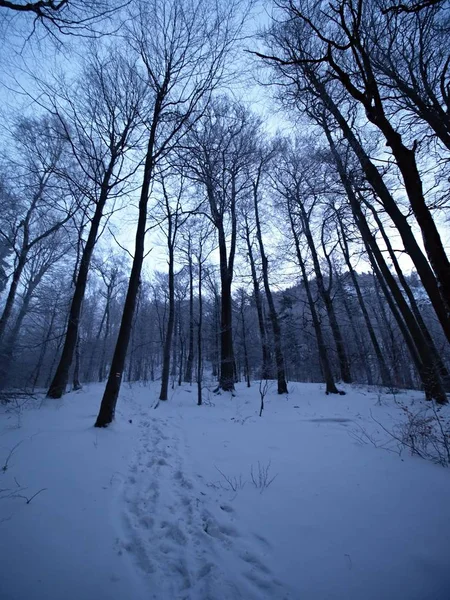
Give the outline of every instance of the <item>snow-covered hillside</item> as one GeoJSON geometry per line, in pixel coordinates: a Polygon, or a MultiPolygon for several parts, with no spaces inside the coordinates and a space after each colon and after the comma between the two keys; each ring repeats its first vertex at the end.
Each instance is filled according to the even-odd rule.
{"type": "Polygon", "coordinates": [[[388,429],[405,416],[397,401],[417,407],[424,402],[416,391],[395,397],[372,390],[347,388],[347,396],[325,396],[321,384],[291,384],[289,397],[277,397],[274,388],[268,392],[264,413],[260,419],[258,383],[248,389],[238,384],[236,397],[208,395],[208,404],[197,408],[193,387],[177,388],[168,402],[154,408],[158,388],[124,385],[121,393],[116,423],[105,431],[92,428],[103,388],[95,385],[50,404],[31,399],[24,408],[2,406],[0,420],[0,537],[0,599],[5,600],[341,600],[448,600],[450,593],[448,558],[450,534],[450,472],[446,469],[398,450],[378,422],[388,429]],[[260,474],[271,485],[260,490],[260,474]]]}

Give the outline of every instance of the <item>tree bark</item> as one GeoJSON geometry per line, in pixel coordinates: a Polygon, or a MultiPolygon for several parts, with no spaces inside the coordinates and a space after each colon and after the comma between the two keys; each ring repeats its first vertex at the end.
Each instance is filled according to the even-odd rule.
{"type": "Polygon", "coordinates": [[[386,263],[378,246],[371,232],[351,184],[348,178],[343,164],[327,126],[324,123],[324,129],[343,185],[345,189],[358,226],[370,258],[375,267],[381,271],[380,285],[383,279],[389,287],[397,306],[393,306],[389,293],[386,297],[402,332],[422,381],[427,398],[434,398],[439,404],[445,404],[447,400],[439,374],[431,357],[426,343],[415,319],[386,263]],[[402,317],[397,313],[399,309],[402,317]]]}
{"type": "Polygon", "coordinates": [[[315,245],[309,223],[309,219],[304,206],[299,198],[297,204],[300,210],[302,225],[312,256],[317,286],[324,303],[335,343],[338,357],[341,378],[344,383],[351,383],[352,381],[348,359],[343,340],[342,335],[337,319],[329,289],[326,288],[315,245]]]}
{"type": "Polygon", "coordinates": [[[241,317],[242,335],[243,343],[244,359],[245,377],[248,389],[250,386],[250,371],[248,354],[246,334],[246,327],[244,311],[245,311],[244,297],[242,295],[240,309],[241,317]]]}
{"type": "Polygon", "coordinates": [[[219,387],[225,391],[234,391],[234,358],[232,332],[232,310],[231,279],[227,273],[221,273],[221,316],[220,327],[221,353],[220,372],[219,387]]]}
{"type": "Polygon", "coordinates": [[[17,264],[14,270],[13,276],[5,304],[0,321],[0,343],[4,336],[7,325],[11,316],[19,282],[25,266],[28,253],[27,249],[23,248],[19,255],[17,264]]]}
{"type": "Polygon", "coordinates": [[[13,326],[4,344],[0,344],[0,390],[5,388],[9,371],[12,361],[17,340],[23,321],[29,310],[30,303],[32,299],[34,291],[39,284],[49,267],[43,267],[32,281],[30,281],[26,289],[22,304],[13,326]]]}
{"type": "Polygon", "coordinates": [[[82,253],[79,269],[75,284],[75,288],[69,312],[69,315],[63,348],[60,360],[47,394],[47,398],[59,399],[65,393],[78,336],[81,311],[86,289],[89,270],[92,256],[97,239],[103,212],[108,198],[109,188],[109,184],[112,174],[115,160],[112,159],[106,172],[103,180],[99,199],[91,223],[90,229],[86,243],[82,253]]]}
{"type": "Polygon", "coordinates": [[[344,308],[353,336],[355,342],[358,348],[357,353],[365,371],[368,385],[372,386],[374,383],[372,368],[368,355],[366,342],[357,327],[354,315],[347,299],[347,295],[341,281],[339,274],[335,272],[335,278],[337,281],[337,287],[342,305],[344,308]]]}
{"type": "Polygon", "coordinates": [[[392,381],[390,375],[389,370],[369,316],[363,296],[358,282],[357,277],[350,260],[350,255],[347,241],[342,221],[338,215],[338,221],[341,229],[340,244],[343,253],[344,259],[347,265],[349,272],[358,300],[374,351],[377,359],[382,385],[387,387],[391,386],[392,381]]]}
{"type": "Polygon", "coordinates": [[[73,377],[73,390],[76,391],[82,388],[80,381],[80,362],[81,358],[80,351],[80,338],[78,335],[75,350],[75,363],[73,377]]]}
{"type": "Polygon", "coordinates": [[[203,317],[203,307],[202,284],[202,266],[201,255],[198,258],[198,309],[197,342],[197,405],[202,405],[202,339],[203,317]]]}
{"type": "Polygon", "coordinates": [[[236,244],[236,222],[235,189],[233,184],[232,189],[231,214],[232,230],[229,253],[227,257],[226,238],[223,221],[223,216],[218,215],[216,219],[216,225],[218,234],[220,266],[221,293],[220,331],[221,351],[219,384],[219,388],[225,391],[234,391],[234,384],[235,380],[232,323],[232,297],[231,292],[236,244]]]}
{"type": "Polygon", "coordinates": [[[370,209],[381,234],[398,277],[407,297],[412,311],[426,341],[429,347],[430,352],[437,367],[442,377],[446,378],[449,374],[447,369],[442,361],[433,339],[424,321],[414,296],[410,287],[407,282],[402,270],[401,269],[389,238],[374,206],[365,199],[364,202],[370,209]]]}
{"type": "Polygon", "coordinates": [[[263,380],[270,379],[270,353],[268,347],[267,336],[260,288],[257,276],[255,263],[252,246],[250,238],[250,232],[248,223],[246,219],[245,229],[245,233],[247,248],[251,271],[253,286],[254,297],[258,320],[262,352],[262,365],[260,378],[263,380]]]}
{"type": "Polygon", "coordinates": [[[281,336],[281,330],[269,282],[268,273],[268,259],[264,247],[259,214],[258,197],[258,186],[254,183],[253,190],[253,194],[255,217],[256,229],[262,264],[262,270],[264,287],[269,309],[269,315],[273,333],[274,341],[275,359],[277,371],[277,390],[278,394],[286,394],[288,393],[282,349],[281,336]]]}
{"type": "Polygon", "coordinates": [[[189,331],[188,352],[184,377],[184,381],[192,385],[192,378],[194,355],[194,292],[193,269],[192,255],[190,245],[190,241],[189,239],[188,256],[189,278],[189,331]]]}
{"type": "Polygon", "coordinates": [[[290,205],[288,211],[291,228],[296,250],[297,258],[301,271],[313,323],[318,349],[322,371],[326,385],[326,394],[338,394],[340,393],[335,384],[329,359],[327,348],[325,343],[319,318],[312,295],[307,275],[305,263],[303,259],[300,247],[299,240],[290,205]]]}
{"type": "Polygon", "coordinates": [[[135,241],[135,249],[131,272],[117,340],[113,356],[109,375],[95,426],[100,427],[106,427],[113,421],[118,397],[120,389],[131,332],[144,256],[144,248],[146,228],[148,198],[154,166],[154,153],[156,130],[163,97],[159,96],[156,102],[149,138],[144,169],[144,174],[139,203],[139,213],[135,241]]]}
{"type": "MultiPolygon", "coordinates": [[[[340,127],[343,134],[359,161],[367,180],[381,201],[386,211],[399,231],[405,250],[412,260],[423,285],[429,296],[431,302],[448,341],[450,342],[450,318],[448,308],[442,297],[435,275],[415,238],[407,219],[400,210],[385,184],[381,175],[363,148],[361,144],[351,129],[347,121],[327,91],[323,83],[307,68],[305,72],[309,80],[327,109],[335,119],[340,127]]],[[[318,123],[322,125],[320,119],[318,123]]]]}

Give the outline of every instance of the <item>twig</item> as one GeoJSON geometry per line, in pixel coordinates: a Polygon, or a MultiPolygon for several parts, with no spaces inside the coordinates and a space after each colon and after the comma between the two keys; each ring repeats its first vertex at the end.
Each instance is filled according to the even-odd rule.
{"type": "Polygon", "coordinates": [[[216,470],[219,472],[226,482],[229,488],[225,487],[224,489],[228,489],[228,488],[235,492],[244,488],[246,482],[242,480],[242,475],[239,475],[239,478],[235,477],[228,476],[226,475],[215,465],[216,470]]]}
{"type": "Polygon", "coordinates": [[[276,478],[278,474],[276,474],[271,478],[269,478],[269,473],[271,465],[271,461],[265,466],[258,461],[258,473],[256,478],[252,464],[250,471],[252,482],[257,489],[260,489],[260,493],[267,489],[276,478]]]}
{"type": "Polygon", "coordinates": [[[9,467],[9,462],[13,454],[17,448],[19,446],[22,444],[23,440],[21,440],[11,449],[1,470],[5,474],[9,467]]]}
{"type": "Polygon", "coordinates": [[[26,504],[30,504],[33,499],[42,492],[47,490],[47,488],[42,488],[32,496],[29,498],[28,498],[24,496],[20,496],[18,497],[22,497],[26,499],[26,504]]]}

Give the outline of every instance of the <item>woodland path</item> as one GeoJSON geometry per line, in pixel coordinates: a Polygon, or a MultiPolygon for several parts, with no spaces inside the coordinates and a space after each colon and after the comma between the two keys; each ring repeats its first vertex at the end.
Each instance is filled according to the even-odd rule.
{"type": "Polygon", "coordinates": [[[230,490],[223,489],[219,483],[204,481],[202,475],[194,472],[189,461],[189,449],[180,415],[167,414],[165,404],[156,409],[136,407],[139,431],[137,444],[122,487],[123,501],[122,519],[124,538],[122,545],[142,573],[151,598],[158,600],[287,600],[293,597],[271,572],[271,548],[269,543],[256,532],[247,531],[230,501],[230,490]]]}

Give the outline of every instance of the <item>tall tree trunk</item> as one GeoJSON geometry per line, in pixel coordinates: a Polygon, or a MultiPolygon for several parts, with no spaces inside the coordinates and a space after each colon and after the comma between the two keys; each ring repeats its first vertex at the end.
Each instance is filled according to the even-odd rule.
{"type": "Polygon", "coordinates": [[[378,307],[378,311],[372,306],[374,316],[379,330],[383,339],[383,344],[389,363],[392,376],[392,386],[403,387],[403,377],[400,371],[400,364],[399,357],[401,354],[400,345],[405,345],[409,354],[407,358],[408,364],[412,363],[416,372],[418,372],[415,362],[411,360],[409,345],[405,342],[404,329],[409,336],[404,322],[398,323],[399,313],[392,312],[392,305],[395,310],[395,303],[391,296],[388,288],[384,282],[377,266],[371,262],[374,293],[378,307]],[[390,313],[394,318],[397,328],[393,327],[386,310],[386,304],[390,309],[390,313]],[[403,326],[404,330],[400,327],[403,326]]]}
{"type": "Polygon", "coordinates": [[[244,361],[245,375],[247,387],[250,387],[250,373],[248,353],[246,334],[246,327],[244,311],[245,311],[245,306],[243,297],[242,296],[241,301],[240,311],[241,315],[242,337],[243,341],[244,361]]]}
{"type": "Polygon", "coordinates": [[[102,344],[101,354],[99,363],[98,380],[99,382],[103,382],[106,376],[106,352],[107,344],[110,333],[110,307],[109,305],[110,299],[107,298],[107,304],[105,310],[105,329],[102,344]]]}
{"type": "Polygon", "coordinates": [[[114,418],[116,406],[121,384],[130,337],[143,263],[147,216],[147,206],[151,180],[153,175],[154,161],[153,153],[154,149],[157,123],[161,105],[162,97],[156,103],[150,132],[144,169],[144,174],[139,203],[139,213],[135,241],[135,250],[129,282],[123,310],[121,323],[111,364],[110,371],[95,427],[107,427],[114,418]]]}
{"type": "Polygon", "coordinates": [[[51,265],[44,265],[35,276],[28,284],[26,288],[21,307],[11,330],[4,344],[0,344],[0,389],[4,388],[6,384],[9,371],[12,361],[16,344],[23,321],[28,312],[33,295],[37,287],[48,270],[51,265]]]}
{"type": "Polygon", "coordinates": [[[202,405],[202,339],[203,317],[203,307],[202,284],[202,265],[201,256],[198,259],[198,312],[197,339],[197,405],[202,405]]]}
{"type": "Polygon", "coordinates": [[[9,290],[0,320],[0,344],[4,337],[7,325],[11,316],[19,282],[26,264],[31,247],[40,239],[47,237],[50,232],[55,230],[55,227],[50,228],[47,232],[39,236],[32,242],[30,242],[30,223],[37,204],[42,197],[46,184],[42,178],[37,190],[33,197],[24,219],[19,227],[23,228],[23,238],[20,250],[17,254],[17,262],[15,266],[9,290]]]}
{"type": "Polygon", "coordinates": [[[235,207],[234,207],[232,217],[233,227],[232,238],[230,246],[229,256],[227,256],[226,236],[222,217],[216,224],[218,235],[220,267],[221,293],[220,320],[220,365],[219,384],[218,389],[225,391],[234,391],[235,374],[234,369],[233,334],[232,327],[232,297],[231,293],[236,237],[236,232],[235,207]]]}
{"type": "Polygon", "coordinates": [[[175,312],[174,324],[173,329],[172,339],[171,360],[170,377],[172,377],[172,389],[174,389],[174,382],[177,375],[179,335],[176,333],[179,331],[180,323],[179,313],[180,309],[180,304],[178,301],[178,306],[175,312]]]}
{"type": "Polygon", "coordinates": [[[91,259],[97,239],[103,213],[108,197],[109,189],[109,185],[115,162],[111,160],[109,167],[105,174],[101,187],[100,196],[91,223],[87,241],[82,253],[78,274],[76,278],[74,292],[69,312],[64,344],[60,360],[54,376],[47,393],[47,398],[59,399],[65,393],[74,352],[77,343],[81,311],[86,288],[91,259]]]}
{"type": "Polygon", "coordinates": [[[215,290],[213,291],[214,299],[213,326],[212,337],[214,341],[213,344],[212,374],[212,376],[219,380],[220,374],[220,330],[221,332],[220,323],[220,300],[215,290]]]}
{"type": "Polygon", "coordinates": [[[395,279],[391,273],[371,232],[358,204],[355,208],[355,217],[365,243],[367,252],[394,317],[398,324],[409,350],[422,382],[427,399],[434,399],[440,404],[445,404],[447,400],[439,373],[431,356],[426,342],[410,308],[406,302],[400,289],[395,279]]]}
{"type": "Polygon", "coordinates": [[[381,380],[383,386],[390,387],[392,383],[388,367],[370,319],[364,299],[360,288],[356,274],[351,263],[349,250],[344,228],[341,220],[338,215],[339,224],[341,229],[340,244],[343,254],[358,300],[374,351],[377,359],[381,380]]]}
{"type": "Polygon", "coordinates": [[[73,390],[76,391],[82,388],[80,381],[80,362],[81,358],[80,347],[80,337],[78,334],[75,350],[75,361],[73,377],[73,390]]]}
{"type": "Polygon", "coordinates": [[[375,239],[374,239],[350,181],[341,158],[337,150],[328,127],[325,123],[323,127],[343,185],[348,196],[353,213],[369,255],[377,264],[385,281],[389,287],[396,304],[401,313],[409,332],[404,335],[412,356],[417,365],[423,384],[425,392],[427,398],[434,398],[438,403],[445,404],[447,400],[439,373],[436,368],[424,338],[415,318],[388,267],[375,239]],[[413,340],[412,346],[409,340],[413,340]]]}
{"type": "Polygon", "coordinates": [[[100,339],[103,329],[106,316],[104,309],[102,316],[92,347],[90,354],[87,372],[88,376],[88,381],[95,381],[95,376],[94,374],[96,365],[95,363],[99,349],[99,343],[100,339]]]}
{"type": "Polygon", "coordinates": [[[433,339],[424,321],[414,296],[410,287],[407,282],[402,270],[400,266],[390,240],[386,232],[382,222],[377,213],[375,207],[366,200],[363,201],[370,209],[382,236],[398,278],[404,290],[409,302],[412,311],[426,341],[438,369],[442,377],[448,377],[449,374],[447,369],[442,361],[433,339]]]}
{"type": "Polygon", "coordinates": [[[368,385],[373,385],[374,382],[373,377],[372,369],[368,355],[367,346],[363,337],[357,327],[353,313],[349,304],[345,290],[341,282],[339,274],[335,272],[335,278],[337,282],[337,289],[340,293],[340,299],[345,311],[355,341],[358,349],[359,358],[366,373],[367,381],[368,385]]]}
{"type": "Polygon", "coordinates": [[[268,259],[264,247],[259,214],[258,197],[257,198],[258,190],[257,184],[254,184],[253,194],[255,217],[257,236],[262,262],[262,270],[264,287],[269,309],[269,315],[273,333],[274,341],[275,359],[277,371],[277,390],[278,394],[286,394],[288,393],[282,349],[281,336],[281,330],[278,317],[269,283],[268,272],[268,259]]]}
{"type": "Polygon", "coordinates": [[[12,313],[12,311],[20,279],[27,260],[28,252],[25,246],[20,253],[14,271],[11,283],[0,321],[0,343],[5,335],[6,328],[12,313]]]}
{"type": "Polygon", "coordinates": [[[221,312],[220,329],[221,351],[220,372],[219,387],[225,391],[234,391],[234,358],[232,332],[232,307],[231,284],[231,277],[226,273],[221,273],[221,312]]]}
{"type": "Polygon", "coordinates": [[[250,237],[250,231],[247,221],[245,227],[245,233],[247,246],[247,250],[250,264],[252,278],[254,297],[258,320],[262,352],[262,358],[261,379],[265,380],[270,378],[270,353],[268,347],[267,335],[264,316],[263,306],[258,278],[257,277],[255,262],[253,254],[253,250],[250,237]]]}
{"type": "Polygon", "coordinates": [[[179,363],[178,374],[178,386],[181,386],[183,379],[184,358],[185,354],[184,342],[183,331],[181,316],[181,310],[179,305],[178,312],[179,310],[178,328],[179,352],[179,358],[178,365],[179,363]]]}
{"type": "Polygon", "coordinates": [[[5,341],[1,346],[0,355],[0,390],[4,389],[7,383],[9,371],[13,358],[14,352],[17,342],[18,335],[23,321],[28,311],[32,295],[36,285],[30,285],[27,290],[19,312],[13,326],[8,335],[5,341]]]}
{"type": "Polygon", "coordinates": [[[450,262],[446,253],[438,230],[425,200],[422,182],[417,165],[415,148],[409,149],[403,143],[401,135],[396,131],[386,117],[382,106],[374,105],[366,108],[367,117],[383,134],[401,172],[406,192],[412,209],[422,233],[425,250],[437,279],[442,296],[446,304],[447,317],[450,313],[450,262]]]}
{"type": "Polygon", "coordinates": [[[349,363],[341,331],[339,326],[330,292],[325,286],[322,272],[319,261],[317,252],[309,223],[309,217],[301,201],[297,201],[300,209],[303,229],[311,252],[318,289],[324,303],[329,321],[336,348],[339,363],[341,379],[345,383],[352,383],[349,363]]]}
{"type": "Polygon", "coordinates": [[[302,256],[298,237],[290,206],[288,210],[291,229],[295,245],[298,263],[300,267],[310,310],[314,328],[322,371],[326,385],[326,394],[338,394],[340,393],[335,384],[329,359],[327,348],[324,339],[320,321],[317,313],[316,308],[308,280],[305,263],[302,256]]]}
{"type": "Polygon", "coordinates": [[[164,401],[168,400],[168,392],[170,372],[172,343],[175,319],[175,297],[174,264],[174,246],[172,240],[172,228],[173,224],[170,216],[168,222],[169,231],[168,236],[169,242],[168,246],[169,254],[168,287],[168,299],[169,307],[166,333],[163,350],[163,363],[161,381],[161,387],[159,400],[164,401]]]}
{"type": "MultiPolygon", "coordinates": [[[[346,119],[328,93],[323,83],[308,69],[307,76],[327,109],[339,124],[343,134],[359,161],[367,180],[382,203],[385,209],[397,228],[402,240],[405,250],[412,260],[424,287],[428,294],[440,323],[447,338],[450,343],[450,321],[449,308],[443,298],[434,273],[418,244],[406,218],[400,210],[395,200],[390,193],[382,177],[377,168],[371,160],[349,125],[346,119]]],[[[324,121],[319,118],[318,123],[324,128],[324,121]]]]}
{"type": "Polygon", "coordinates": [[[41,348],[38,359],[35,369],[35,373],[32,386],[32,392],[34,392],[39,380],[42,368],[47,350],[48,344],[50,340],[57,312],[57,302],[60,298],[57,298],[53,306],[48,327],[43,337],[41,348]]]}
{"type": "Polygon", "coordinates": [[[190,241],[189,239],[188,255],[189,277],[189,331],[188,352],[184,377],[185,382],[192,384],[192,376],[194,356],[194,292],[193,269],[192,255],[190,245],[190,241]]]}

